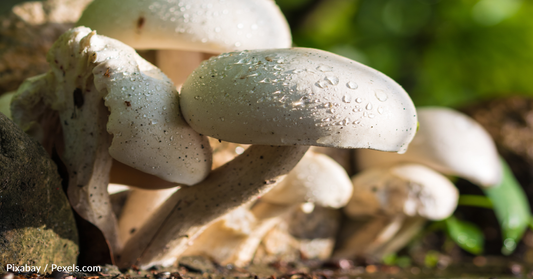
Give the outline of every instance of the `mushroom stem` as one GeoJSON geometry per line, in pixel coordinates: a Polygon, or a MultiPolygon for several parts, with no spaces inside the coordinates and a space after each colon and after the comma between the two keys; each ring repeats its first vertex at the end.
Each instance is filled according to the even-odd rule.
{"type": "Polygon", "coordinates": [[[401,220],[395,217],[387,216],[372,216],[370,220],[361,224],[356,225],[352,223],[350,229],[356,229],[355,233],[351,235],[345,240],[341,244],[339,249],[335,251],[333,257],[334,259],[349,258],[356,256],[364,256],[371,247],[376,247],[381,243],[386,242],[388,238],[399,230],[401,223],[397,223],[401,220]]]}
{"type": "Polygon", "coordinates": [[[294,205],[279,205],[266,202],[260,202],[253,207],[251,211],[257,219],[257,223],[252,232],[236,249],[235,253],[231,258],[227,259],[226,263],[232,263],[239,267],[243,267],[250,263],[259,245],[266,234],[277,224],[281,221],[284,214],[290,212],[290,209],[294,208],[294,205]]]}
{"type": "Polygon", "coordinates": [[[193,256],[197,255],[209,258],[222,265],[233,264],[238,267],[242,267],[249,264],[259,245],[265,234],[280,221],[280,215],[289,211],[294,205],[285,205],[273,204],[268,202],[258,201],[251,210],[246,207],[239,208],[209,225],[195,240],[194,244],[187,249],[182,255],[188,255],[193,256]]]}
{"type": "Polygon", "coordinates": [[[168,77],[169,77],[179,90],[186,79],[200,64],[203,60],[204,57],[202,52],[191,51],[171,50],[164,49],[156,51],[156,64],[159,69],[168,77]]]}
{"type": "Polygon", "coordinates": [[[408,243],[422,230],[427,221],[428,220],[422,217],[416,216],[414,217],[405,217],[400,229],[396,233],[396,234],[387,241],[380,246],[370,251],[369,250],[369,255],[375,258],[380,259],[384,256],[391,253],[398,251],[402,248],[408,243]]]}
{"type": "Polygon", "coordinates": [[[143,172],[131,167],[116,160],[113,160],[113,162],[110,174],[110,183],[120,184],[146,189],[165,189],[177,187],[179,183],[170,182],[166,180],[160,178],[154,175],[143,172]]]}
{"type": "Polygon", "coordinates": [[[111,143],[111,137],[106,131],[108,112],[101,97],[92,81],[92,73],[79,74],[75,72],[56,73],[52,70],[46,74],[29,79],[19,88],[12,104],[12,110],[17,123],[22,123],[24,129],[29,129],[38,121],[43,121],[43,115],[35,112],[42,112],[43,108],[38,106],[49,106],[50,99],[55,100],[52,96],[57,93],[57,99],[61,98],[65,100],[65,105],[55,105],[59,118],[56,123],[42,123],[43,128],[37,130],[37,134],[43,133],[58,136],[57,132],[44,130],[45,127],[61,125],[62,137],[50,139],[42,138],[41,142],[50,150],[54,147],[58,149],[59,154],[68,171],[68,187],[67,192],[71,205],[81,217],[92,223],[101,230],[109,244],[112,253],[120,249],[117,221],[112,211],[111,204],[107,190],[112,159],[107,151],[111,143]],[[54,79],[58,76],[63,77],[61,85],[57,85],[54,79]],[[84,94],[89,92],[93,94],[84,94]]]}
{"type": "Polygon", "coordinates": [[[149,220],[160,205],[178,189],[176,188],[147,190],[133,187],[129,194],[119,219],[119,232],[120,240],[124,243],[148,220],[149,220]]]}
{"type": "Polygon", "coordinates": [[[256,145],[251,147],[242,154],[223,166],[215,170],[202,182],[192,187],[182,188],[174,194],[165,202],[148,222],[125,244],[124,249],[116,258],[117,265],[121,267],[129,267],[134,264],[142,268],[157,264],[171,264],[187,247],[189,242],[195,239],[208,224],[227,213],[231,210],[260,196],[271,188],[281,176],[285,175],[294,167],[307,151],[309,147],[266,146],[256,145]]]}

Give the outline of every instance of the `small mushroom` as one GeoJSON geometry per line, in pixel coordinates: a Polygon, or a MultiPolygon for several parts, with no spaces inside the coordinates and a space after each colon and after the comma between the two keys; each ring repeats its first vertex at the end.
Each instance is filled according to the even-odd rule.
{"type": "Polygon", "coordinates": [[[96,30],[101,34],[117,39],[139,50],[148,49],[157,49],[156,64],[177,86],[182,85],[186,78],[199,64],[203,59],[202,52],[214,54],[247,49],[286,48],[291,46],[291,36],[289,27],[283,15],[274,1],[228,0],[224,1],[194,0],[169,1],[159,0],[146,1],[138,0],[130,0],[126,3],[120,0],[95,0],[86,8],[76,26],[86,26],[96,30]]]}
{"type": "Polygon", "coordinates": [[[18,90],[11,107],[14,120],[19,126],[37,136],[42,141],[51,141],[50,145],[57,150],[68,171],[68,195],[72,206],[81,216],[97,226],[101,230],[115,253],[119,248],[116,219],[112,212],[107,189],[112,158],[139,170],[176,183],[194,184],[204,179],[210,171],[211,153],[207,139],[192,130],[182,118],[179,110],[178,93],[170,80],[156,68],[138,56],[132,48],[116,40],[100,36],[84,26],[67,31],[54,44],[47,57],[51,69],[48,73],[26,80],[18,90]]]}
{"type": "Polygon", "coordinates": [[[267,193],[246,213],[246,208],[241,208],[209,226],[184,253],[184,255],[203,255],[213,259],[221,264],[233,264],[240,267],[249,264],[259,244],[266,233],[282,220],[284,215],[288,214],[305,202],[311,203],[311,209],[316,204],[322,207],[339,208],[345,205],[351,196],[353,187],[349,178],[344,169],[328,156],[311,152],[307,152],[302,159],[286,177],[267,193]],[[248,215],[246,226],[241,226],[238,231],[233,224],[235,218],[244,214],[248,215]]]}
{"type": "Polygon", "coordinates": [[[345,237],[338,246],[339,248],[335,253],[335,258],[348,257],[361,255],[381,257],[392,250],[403,246],[417,230],[409,230],[409,228],[420,228],[425,220],[441,220],[451,215],[457,206],[458,192],[454,185],[445,177],[429,168],[419,164],[402,164],[387,168],[378,168],[365,170],[352,178],[354,190],[351,199],[343,211],[352,219],[367,220],[357,227],[348,228],[348,232],[344,232],[345,237]],[[400,231],[404,233],[408,231],[409,235],[402,235],[400,239],[395,239],[400,231]],[[391,242],[395,243],[388,246],[391,242]]]}
{"type": "Polygon", "coordinates": [[[311,152],[307,152],[302,159],[286,177],[262,197],[260,200],[275,204],[288,204],[296,205],[304,203],[312,203],[322,207],[339,208],[345,206],[352,194],[352,184],[344,168],[329,157],[323,154],[311,152]]]}
{"type": "Polygon", "coordinates": [[[281,219],[263,238],[254,256],[253,263],[267,263],[283,261],[292,262],[304,259],[311,259],[328,260],[331,256],[341,222],[341,214],[340,210],[326,207],[316,206],[310,211],[307,203],[301,206],[293,207],[291,211],[281,217],[281,219]]]}
{"type": "Polygon", "coordinates": [[[300,48],[254,51],[246,51],[223,54],[206,61],[191,74],[183,86],[180,98],[181,108],[187,122],[201,134],[226,141],[253,145],[232,161],[213,171],[208,178],[194,187],[182,188],[166,201],[154,217],[136,234],[126,244],[118,262],[119,266],[127,267],[133,264],[144,267],[154,264],[169,264],[186,249],[188,243],[193,240],[207,224],[233,209],[262,195],[295,166],[310,145],[344,148],[370,148],[389,151],[404,152],[416,129],[416,111],[406,92],[396,83],[381,73],[354,61],[324,51],[300,48]]]}
{"type": "Polygon", "coordinates": [[[490,135],[476,121],[464,114],[448,108],[430,107],[418,108],[420,128],[405,154],[399,155],[388,153],[365,150],[358,150],[356,156],[358,164],[362,169],[379,166],[390,165],[400,162],[412,162],[426,165],[444,174],[463,177],[478,185],[486,187],[498,184],[502,177],[502,171],[496,147],[490,135]]]}

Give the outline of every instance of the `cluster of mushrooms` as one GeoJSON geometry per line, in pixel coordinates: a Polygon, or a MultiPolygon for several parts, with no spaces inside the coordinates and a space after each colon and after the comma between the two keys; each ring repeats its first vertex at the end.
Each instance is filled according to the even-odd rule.
{"type": "Polygon", "coordinates": [[[290,30],[278,7],[270,0],[106,0],[94,0],[85,10],[76,27],[63,34],[48,53],[50,72],[25,80],[11,101],[11,118],[29,134],[39,140],[50,153],[57,153],[68,171],[68,197],[75,211],[103,232],[118,267],[170,265],[183,255],[204,255],[222,264],[248,265],[253,259],[272,259],[291,253],[319,259],[361,256],[379,257],[399,249],[421,229],[426,220],[440,220],[452,214],[457,204],[458,193],[454,186],[443,174],[461,176],[483,186],[496,185],[501,178],[501,169],[495,147],[487,133],[471,119],[455,111],[441,108],[415,108],[407,93],[391,79],[377,71],[354,61],[321,50],[291,47],[290,30]],[[128,185],[130,194],[119,217],[114,215],[108,189],[114,183],[128,185]],[[153,66],[135,51],[156,50],[153,66]],[[348,166],[353,155],[361,171],[351,178],[355,170],[348,166]],[[340,224],[341,209],[351,221],[340,224]],[[338,154],[336,161],[326,154],[338,154]],[[354,153],[353,149],[372,149],[354,153]]]}

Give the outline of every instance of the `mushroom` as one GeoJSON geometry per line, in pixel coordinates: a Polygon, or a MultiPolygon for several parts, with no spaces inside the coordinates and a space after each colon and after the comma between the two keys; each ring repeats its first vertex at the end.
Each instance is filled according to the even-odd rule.
{"type": "Polygon", "coordinates": [[[190,185],[203,180],[210,171],[211,153],[207,139],[192,130],[182,118],[179,110],[178,93],[170,80],[156,68],[139,57],[132,48],[116,40],[100,36],[84,26],[68,30],[54,44],[47,57],[51,70],[43,75],[28,79],[19,88],[11,106],[14,120],[23,128],[37,135],[43,135],[41,140],[49,140],[58,152],[68,171],[68,195],[72,206],[81,216],[97,226],[110,244],[112,253],[120,250],[115,217],[112,213],[107,189],[112,158],[139,170],[172,182],[190,185]],[[57,129],[43,129],[48,126],[59,127],[61,137],[56,137],[57,129]]]}
{"type": "Polygon", "coordinates": [[[283,261],[292,262],[304,259],[314,259],[325,260],[329,259],[333,251],[335,241],[341,221],[341,215],[339,210],[331,208],[318,206],[314,206],[312,212],[308,203],[295,207],[287,214],[284,214],[278,223],[263,238],[254,256],[253,263],[266,263],[283,261]]]}
{"type": "MultiPolygon", "coordinates": [[[[204,59],[205,53],[216,54],[229,51],[263,48],[285,48],[291,46],[291,36],[289,27],[284,17],[274,1],[261,0],[257,1],[240,0],[220,1],[198,0],[167,1],[159,0],[129,0],[126,5],[121,0],[95,0],[87,7],[76,25],[89,27],[101,34],[117,39],[139,50],[156,49],[155,63],[179,88],[186,78],[200,63],[204,59]]],[[[154,185],[158,188],[169,188],[175,185],[139,172],[119,162],[113,162],[111,174],[111,182],[146,188],[150,185],[154,185]]],[[[144,197],[143,201],[136,199],[136,203],[141,202],[146,205],[164,199],[153,190],[150,195],[136,194],[134,189],[130,197],[144,197]]],[[[128,222],[132,228],[142,225],[128,222]]],[[[120,230],[131,231],[131,227],[120,230]]],[[[159,205],[151,205],[154,209],[159,205]]],[[[134,218],[129,221],[140,220],[134,218]]]]}
{"type": "Polygon", "coordinates": [[[502,177],[502,171],[497,151],[493,140],[480,124],[464,114],[448,108],[430,107],[418,108],[420,128],[405,154],[399,155],[390,153],[376,152],[368,150],[358,150],[356,156],[358,165],[363,169],[379,166],[390,165],[400,162],[412,162],[426,165],[444,174],[463,177],[478,185],[486,187],[498,184],[502,177]]]}
{"type": "Polygon", "coordinates": [[[288,49],[246,51],[223,54],[202,63],[184,83],[180,97],[181,108],[187,122],[201,134],[227,141],[253,145],[232,161],[215,170],[202,182],[193,187],[181,188],[162,205],[154,217],[129,240],[118,260],[118,266],[125,267],[135,264],[145,267],[155,264],[169,264],[186,249],[188,243],[196,237],[208,223],[269,190],[281,175],[287,174],[298,162],[310,145],[344,148],[370,148],[388,151],[404,152],[416,129],[416,111],[406,92],[396,83],[381,73],[354,61],[324,51],[300,48],[288,49]]]}
{"type": "MultiPolygon", "coordinates": [[[[124,213],[120,215],[119,222],[119,230],[121,241],[125,242],[143,225],[145,221],[149,219],[164,201],[178,189],[167,187],[176,185],[146,174],[136,171],[132,171],[124,167],[112,168],[110,176],[110,180],[120,181],[129,185],[136,185],[144,188],[132,187],[123,208],[124,213]]],[[[209,137],[210,144],[213,150],[212,169],[215,169],[242,153],[249,146],[225,142],[220,142],[209,137]]]]}
{"type": "Polygon", "coordinates": [[[283,15],[273,0],[228,0],[224,1],[194,0],[167,1],[161,0],[144,1],[140,0],[130,0],[126,3],[120,0],[95,0],[86,8],[76,26],[86,26],[96,30],[101,34],[117,39],[139,50],[156,49],[156,64],[176,85],[180,86],[186,78],[199,64],[203,59],[202,52],[214,54],[247,49],[280,48],[286,48],[291,46],[291,36],[289,27],[283,15]]]}
{"type": "Polygon", "coordinates": [[[194,241],[193,245],[186,250],[183,255],[204,255],[223,265],[230,263],[240,267],[248,265],[265,234],[281,221],[283,216],[293,211],[295,207],[300,208],[302,203],[309,202],[312,209],[316,203],[321,207],[340,208],[346,204],[352,193],[352,187],[350,179],[343,168],[328,156],[311,152],[307,152],[300,162],[292,169],[286,177],[267,193],[249,210],[245,207],[234,211],[212,224],[194,241]],[[236,218],[240,222],[247,221],[245,226],[235,226],[236,218]],[[238,218],[243,215],[247,218],[238,218]]]}
{"type": "Polygon", "coordinates": [[[454,185],[445,177],[431,169],[422,165],[414,164],[402,164],[387,168],[377,168],[365,170],[352,178],[353,186],[353,195],[348,203],[343,209],[348,216],[353,219],[365,220],[362,225],[344,231],[345,239],[341,239],[340,247],[335,253],[335,258],[342,258],[360,255],[380,257],[401,247],[420,229],[425,220],[441,220],[450,216],[456,208],[458,200],[458,192],[454,185]],[[402,235],[399,239],[395,239],[400,231],[402,235]]]}

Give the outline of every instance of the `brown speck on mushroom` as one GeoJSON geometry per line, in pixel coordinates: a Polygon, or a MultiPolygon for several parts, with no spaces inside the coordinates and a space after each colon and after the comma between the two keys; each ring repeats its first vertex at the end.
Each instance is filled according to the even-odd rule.
{"type": "Polygon", "coordinates": [[[77,108],[81,108],[83,106],[84,102],[84,97],[81,89],[80,88],[76,88],[73,93],[73,96],[74,104],[77,108]]]}
{"type": "Polygon", "coordinates": [[[131,107],[131,102],[130,101],[126,101],[124,102],[127,107],[131,107]]]}
{"type": "Polygon", "coordinates": [[[105,77],[110,77],[110,68],[107,68],[106,72],[104,74],[105,77]]]}
{"type": "Polygon", "coordinates": [[[142,29],[145,23],[145,20],[144,16],[140,16],[137,21],[137,32],[140,32],[140,29],[142,29]]]}

